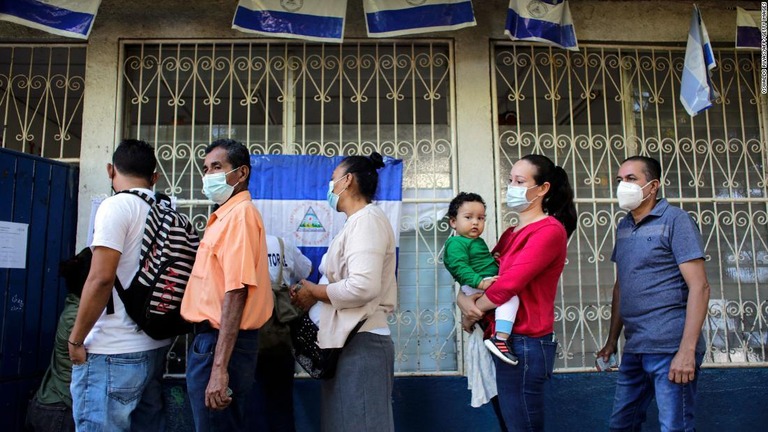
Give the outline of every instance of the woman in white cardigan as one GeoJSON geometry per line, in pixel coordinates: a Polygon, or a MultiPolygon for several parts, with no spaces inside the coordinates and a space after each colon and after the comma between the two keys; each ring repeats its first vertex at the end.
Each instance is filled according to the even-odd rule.
{"type": "Polygon", "coordinates": [[[306,280],[302,281],[303,288],[294,294],[294,302],[306,310],[317,302],[321,302],[318,343],[321,348],[344,347],[339,358],[335,377],[322,382],[321,421],[324,432],[362,431],[394,431],[391,397],[394,377],[394,347],[387,321],[387,315],[393,311],[397,300],[395,239],[391,225],[383,211],[372,202],[378,183],[378,169],[384,166],[382,156],[374,152],[370,157],[348,156],[333,171],[327,196],[329,205],[335,210],[346,213],[347,219],[343,228],[330,244],[323,268],[318,269],[329,279],[328,285],[317,285],[306,280]],[[344,345],[349,334],[362,320],[366,320],[349,344],[344,345]]]}

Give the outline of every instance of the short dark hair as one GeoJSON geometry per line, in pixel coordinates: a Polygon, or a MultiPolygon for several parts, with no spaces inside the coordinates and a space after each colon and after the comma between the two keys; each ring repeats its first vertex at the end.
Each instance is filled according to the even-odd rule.
{"type": "Polygon", "coordinates": [[[357,181],[361,195],[370,203],[373,199],[378,185],[378,174],[377,170],[385,166],[382,155],[374,151],[370,156],[349,156],[344,158],[338,166],[345,168],[345,174],[350,174],[354,175],[357,181]]]}
{"type": "Polygon", "coordinates": [[[455,219],[458,215],[458,211],[463,204],[467,202],[478,202],[482,204],[484,208],[486,208],[486,204],[482,197],[478,194],[474,193],[460,192],[457,196],[452,199],[449,205],[447,216],[451,219],[455,219]]]}
{"type": "Polygon", "coordinates": [[[647,181],[660,180],[661,178],[662,171],[660,163],[657,159],[651,157],[645,156],[632,156],[625,159],[622,163],[622,166],[625,162],[632,161],[639,161],[643,163],[645,167],[643,171],[646,176],[647,181]]]}
{"type": "Polygon", "coordinates": [[[89,247],[85,247],[76,255],[64,261],[59,264],[59,276],[65,280],[68,292],[80,297],[85,282],[90,270],[92,258],[92,252],[89,247]]]}
{"type": "Polygon", "coordinates": [[[131,139],[126,139],[121,141],[113,154],[112,163],[119,173],[123,175],[145,179],[151,182],[153,176],[156,170],[157,162],[153,147],[146,142],[141,140],[131,139]]]}
{"type": "MultiPolygon", "coordinates": [[[[205,155],[207,155],[216,148],[222,147],[226,152],[227,156],[227,160],[234,169],[244,166],[248,166],[250,168],[250,154],[246,146],[236,140],[228,139],[219,139],[214,141],[205,148],[205,155]]],[[[246,183],[250,178],[250,170],[249,168],[246,183]]]]}

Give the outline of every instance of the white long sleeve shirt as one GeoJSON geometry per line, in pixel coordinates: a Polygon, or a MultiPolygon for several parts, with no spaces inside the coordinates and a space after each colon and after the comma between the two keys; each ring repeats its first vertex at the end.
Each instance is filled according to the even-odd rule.
{"type": "Polygon", "coordinates": [[[318,345],[323,348],[342,347],[350,331],[363,319],[368,319],[359,331],[369,331],[388,327],[387,315],[393,311],[397,300],[396,265],[396,251],[395,238],[390,222],[382,210],[374,204],[370,204],[351,216],[346,222],[343,229],[333,240],[328,250],[325,265],[325,275],[330,282],[326,287],[331,306],[322,308],[318,336],[318,345]]]}

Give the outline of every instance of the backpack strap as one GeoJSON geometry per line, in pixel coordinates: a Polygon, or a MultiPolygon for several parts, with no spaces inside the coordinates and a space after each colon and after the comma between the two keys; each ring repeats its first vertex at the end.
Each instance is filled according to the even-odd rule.
{"type": "Polygon", "coordinates": [[[284,246],[284,242],[281,237],[277,237],[278,242],[280,247],[280,258],[278,275],[277,279],[277,283],[278,287],[282,287],[284,283],[283,274],[283,270],[285,266],[284,246]]]}
{"type": "MultiPolygon", "coordinates": [[[[150,207],[154,206],[156,204],[156,200],[144,192],[137,190],[126,189],[119,192],[115,195],[123,193],[130,194],[138,197],[145,201],[150,207]]],[[[110,294],[109,300],[106,306],[106,313],[109,315],[114,314],[114,301],[113,294],[110,294]]],[[[114,286],[120,295],[125,292],[125,290],[116,274],[114,286]]],[[[163,201],[167,200],[170,204],[170,200],[166,195],[160,194],[155,194],[159,201],[163,201]]],[[[140,270],[141,268],[141,264],[144,260],[144,257],[140,257],[140,270]]]]}
{"type": "MultiPolygon", "coordinates": [[[[156,200],[147,194],[141,191],[137,190],[127,189],[128,190],[123,190],[117,193],[118,194],[124,193],[133,195],[137,196],[141,198],[151,206],[155,204],[156,200]]],[[[168,198],[164,196],[163,194],[163,197],[168,198]]]]}

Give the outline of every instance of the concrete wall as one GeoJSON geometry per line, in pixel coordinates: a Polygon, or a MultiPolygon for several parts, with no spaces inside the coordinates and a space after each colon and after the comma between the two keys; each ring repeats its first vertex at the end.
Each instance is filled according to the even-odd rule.
{"type": "MultiPolygon", "coordinates": [[[[442,432],[475,431],[492,432],[501,431],[490,404],[475,409],[469,406],[470,395],[466,388],[466,379],[462,377],[406,377],[396,379],[393,396],[395,423],[397,432],[442,432]]],[[[706,369],[702,372],[697,403],[697,432],[764,431],[768,428],[768,411],[764,408],[768,395],[768,369],[706,369]]],[[[617,373],[581,373],[577,374],[555,374],[550,385],[546,403],[547,422],[545,431],[608,431],[608,421],[611,411],[617,373]]],[[[295,382],[294,401],[297,430],[303,432],[319,431],[320,382],[303,378],[295,382]]],[[[188,431],[192,422],[183,380],[170,380],[166,382],[165,395],[170,407],[168,420],[171,431],[188,431]]],[[[659,430],[657,406],[652,402],[644,430],[659,430]]]]}

